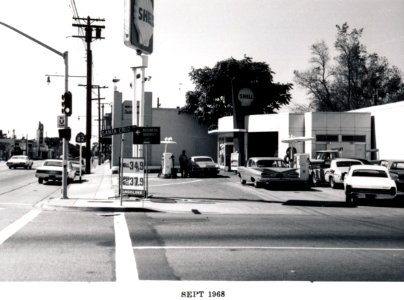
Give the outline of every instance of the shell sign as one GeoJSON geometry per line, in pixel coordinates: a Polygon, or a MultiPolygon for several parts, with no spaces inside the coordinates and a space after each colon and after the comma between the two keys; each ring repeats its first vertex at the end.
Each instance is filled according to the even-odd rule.
{"type": "Polygon", "coordinates": [[[242,106],[250,106],[252,101],[254,100],[254,96],[253,91],[247,88],[244,88],[240,90],[238,94],[238,98],[241,103],[242,106]]]}
{"type": "Polygon", "coordinates": [[[142,53],[151,54],[153,50],[153,40],[154,18],[154,0],[125,0],[125,10],[124,43],[128,46],[136,49],[142,53]]]}

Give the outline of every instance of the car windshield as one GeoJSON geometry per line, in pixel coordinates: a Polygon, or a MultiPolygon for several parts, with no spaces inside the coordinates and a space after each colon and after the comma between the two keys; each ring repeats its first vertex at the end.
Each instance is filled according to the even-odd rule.
{"type": "Polygon", "coordinates": [[[285,167],[283,160],[258,160],[257,163],[257,167],[285,167]]]}
{"type": "Polygon", "coordinates": [[[62,161],[45,161],[43,165],[46,166],[52,166],[61,167],[62,165],[62,161]]]}
{"type": "Polygon", "coordinates": [[[373,177],[386,178],[388,177],[386,172],[382,170],[361,169],[360,169],[358,170],[354,170],[352,174],[353,177],[373,177]]]}
{"type": "Polygon", "coordinates": [[[14,156],[10,159],[24,159],[27,157],[23,156],[14,156]]]}
{"type": "Polygon", "coordinates": [[[396,162],[392,164],[391,169],[398,170],[404,170],[404,162],[396,162]]]}
{"type": "Polygon", "coordinates": [[[361,162],[357,161],[339,161],[336,163],[337,167],[349,167],[353,165],[361,165],[361,162]]]}
{"type": "Polygon", "coordinates": [[[208,157],[205,157],[201,158],[195,158],[194,161],[197,162],[213,162],[213,159],[212,159],[208,157]]]}

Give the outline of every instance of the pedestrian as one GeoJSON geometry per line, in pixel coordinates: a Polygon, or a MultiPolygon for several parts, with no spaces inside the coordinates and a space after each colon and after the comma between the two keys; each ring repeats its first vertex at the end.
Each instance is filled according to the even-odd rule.
{"type": "Polygon", "coordinates": [[[183,178],[188,176],[188,167],[189,161],[185,150],[182,150],[182,154],[179,157],[180,169],[181,177],[183,178]]]}

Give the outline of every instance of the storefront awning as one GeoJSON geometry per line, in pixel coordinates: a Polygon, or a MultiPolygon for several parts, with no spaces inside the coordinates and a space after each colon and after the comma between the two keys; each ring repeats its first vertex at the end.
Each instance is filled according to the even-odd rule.
{"type": "Polygon", "coordinates": [[[299,142],[312,141],[316,139],[312,137],[291,137],[287,139],[283,139],[282,142],[291,144],[299,142]]]}
{"type": "Polygon", "coordinates": [[[213,134],[226,133],[243,132],[247,132],[247,130],[245,129],[238,129],[222,130],[216,129],[214,130],[208,131],[208,134],[213,134]]]}

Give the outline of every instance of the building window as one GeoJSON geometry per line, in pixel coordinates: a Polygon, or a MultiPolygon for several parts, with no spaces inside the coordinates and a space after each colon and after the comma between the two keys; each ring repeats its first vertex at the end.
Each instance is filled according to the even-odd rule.
{"type": "Polygon", "coordinates": [[[366,142],[366,135],[342,135],[342,142],[352,142],[350,143],[357,142],[366,142]]]}
{"type": "Polygon", "coordinates": [[[319,142],[338,142],[338,135],[316,135],[316,141],[319,142]]]}

